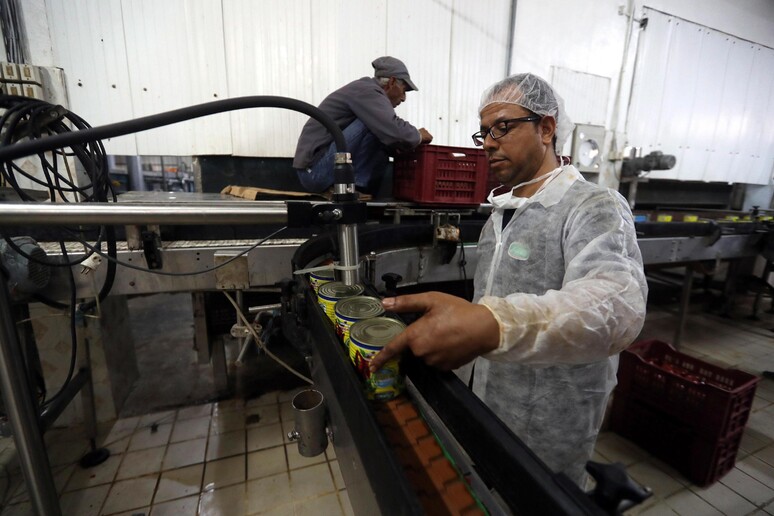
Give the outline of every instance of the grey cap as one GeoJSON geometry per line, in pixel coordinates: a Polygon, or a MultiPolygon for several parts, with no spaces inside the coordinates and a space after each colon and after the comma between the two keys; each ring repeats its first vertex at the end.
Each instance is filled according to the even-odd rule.
{"type": "Polygon", "coordinates": [[[403,80],[408,86],[407,91],[418,91],[418,89],[411,79],[404,63],[398,59],[390,56],[384,56],[376,59],[371,63],[375,70],[375,77],[394,77],[403,80]]]}

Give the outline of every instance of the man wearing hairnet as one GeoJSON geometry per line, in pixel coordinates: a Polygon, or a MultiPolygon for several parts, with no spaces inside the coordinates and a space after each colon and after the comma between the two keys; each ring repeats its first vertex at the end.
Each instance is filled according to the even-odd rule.
{"type": "Polygon", "coordinates": [[[444,369],[457,368],[474,360],[473,391],[554,471],[564,473],[585,488],[585,463],[590,459],[609,395],[615,385],[619,353],[635,339],[644,323],[647,289],[631,211],[621,194],[585,181],[573,165],[561,166],[557,156],[573,126],[564,110],[563,101],[546,81],[532,74],[518,74],[496,83],[484,93],[479,109],[481,130],[472,136],[476,145],[483,145],[492,171],[503,185],[488,195],[494,208],[479,237],[474,302],[436,292],[384,299],[385,309],[397,312],[423,312],[423,316],[392,341],[371,363],[375,371],[389,358],[407,348],[429,364],[444,369]]]}

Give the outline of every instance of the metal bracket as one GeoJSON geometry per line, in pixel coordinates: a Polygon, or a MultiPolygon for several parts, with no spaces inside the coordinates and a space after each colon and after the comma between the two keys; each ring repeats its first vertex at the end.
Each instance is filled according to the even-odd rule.
{"type": "Polygon", "coordinates": [[[431,222],[434,226],[433,241],[433,247],[436,247],[439,240],[443,241],[460,242],[460,213],[440,212],[431,212],[431,222]]]}
{"type": "Polygon", "coordinates": [[[216,288],[223,290],[245,290],[250,288],[248,262],[248,255],[246,254],[235,258],[236,253],[216,253],[213,257],[214,266],[218,266],[232,259],[229,263],[215,270],[216,288]]]}

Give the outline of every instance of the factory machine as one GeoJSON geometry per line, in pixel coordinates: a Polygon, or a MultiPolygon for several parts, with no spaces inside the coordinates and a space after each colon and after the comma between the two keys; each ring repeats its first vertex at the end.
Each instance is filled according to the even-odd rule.
{"type": "MultiPolygon", "coordinates": [[[[464,294],[476,265],[475,243],[486,215],[486,207],[426,209],[406,203],[360,203],[343,136],[333,122],[307,103],[275,97],[255,97],[221,101],[131,122],[33,139],[0,148],[0,162],[63,147],[82,149],[88,142],[230,109],[268,106],[295,109],[316,118],[332,132],[338,149],[334,195],[331,202],[226,200],[221,197],[175,194],[177,199],[135,196],[117,202],[0,204],[0,226],[13,229],[13,251],[3,251],[31,273],[41,269],[19,257],[42,256],[88,269],[89,275],[72,275],[68,265],[38,277],[37,288],[56,300],[93,298],[96,284],[102,286],[98,296],[184,291],[233,291],[244,293],[259,287],[281,286],[276,317],[286,338],[305,356],[314,385],[295,406],[316,415],[313,422],[297,418],[299,449],[320,451],[333,445],[356,514],[494,513],[539,514],[615,514],[645,499],[650,493],[630,480],[620,466],[589,463],[588,469],[597,482],[588,494],[562,475],[551,472],[454,374],[439,372],[408,356],[403,362],[407,387],[405,397],[386,403],[370,402],[363,393],[360,381],[327,316],[321,310],[307,276],[293,273],[334,261],[338,279],[348,284],[362,283],[371,296],[434,288],[464,294]],[[105,228],[92,250],[62,242],[58,250],[24,237],[44,227],[87,225],[105,228]],[[189,228],[204,231],[204,227],[241,228],[228,238],[199,240],[189,228]],[[185,276],[148,275],[147,268],[174,272],[188,269],[191,263],[201,263],[205,273],[185,276]],[[116,268],[115,263],[145,264],[139,268],[116,268]],[[109,251],[96,253],[104,240],[109,251]]],[[[58,514],[57,499],[40,431],[56,415],[42,413],[30,391],[20,340],[15,330],[14,303],[5,274],[0,290],[0,386],[33,506],[42,514],[58,514]]],[[[704,260],[733,260],[757,255],[773,245],[771,221],[713,221],[702,217],[699,223],[642,220],[636,224],[646,265],[675,265],[704,260]]],[[[53,414],[79,392],[88,395],[89,376],[86,368],[57,407],[48,407],[53,414]]],[[[247,309],[234,303],[244,322],[247,309]]],[[[10,272],[9,260],[4,257],[4,268],[10,272]]]]}

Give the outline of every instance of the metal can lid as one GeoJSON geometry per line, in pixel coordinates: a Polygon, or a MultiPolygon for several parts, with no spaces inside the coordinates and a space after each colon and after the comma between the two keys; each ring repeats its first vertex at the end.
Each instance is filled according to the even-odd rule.
{"type": "Polygon", "coordinates": [[[347,285],[342,282],[335,282],[329,282],[324,284],[319,287],[318,294],[323,297],[336,300],[359,295],[363,293],[364,288],[361,284],[353,285],[347,285]]]}
{"type": "Polygon", "coordinates": [[[357,344],[377,348],[381,348],[388,344],[392,339],[403,331],[407,327],[400,321],[386,317],[376,317],[355,322],[350,329],[350,339],[357,344]]]}
{"type": "Polygon", "coordinates": [[[381,303],[381,300],[375,297],[365,296],[354,296],[342,300],[336,303],[335,308],[335,313],[341,317],[347,319],[364,319],[379,316],[384,313],[384,309],[381,303]]]}

